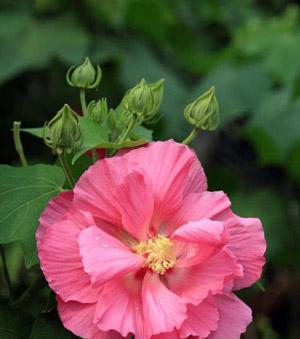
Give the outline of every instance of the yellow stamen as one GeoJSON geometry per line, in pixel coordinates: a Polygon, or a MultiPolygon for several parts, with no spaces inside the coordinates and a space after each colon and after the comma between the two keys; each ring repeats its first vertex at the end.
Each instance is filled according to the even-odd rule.
{"type": "Polygon", "coordinates": [[[146,241],[140,242],[134,249],[137,254],[143,255],[146,259],[144,266],[148,267],[157,273],[163,275],[166,271],[174,266],[176,261],[176,256],[173,249],[173,242],[168,238],[162,235],[159,235],[155,237],[146,241]]]}

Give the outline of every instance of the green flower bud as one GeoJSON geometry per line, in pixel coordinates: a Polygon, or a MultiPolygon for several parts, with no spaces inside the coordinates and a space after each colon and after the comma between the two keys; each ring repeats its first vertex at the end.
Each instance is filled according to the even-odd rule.
{"type": "Polygon", "coordinates": [[[70,153],[74,150],[76,144],[81,141],[81,134],[79,126],[79,119],[77,115],[66,103],[61,110],[59,110],[49,123],[45,125],[44,132],[44,141],[48,147],[52,148],[54,154],[62,154],[63,152],[70,153]]]}
{"type": "Polygon", "coordinates": [[[155,108],[155,101],[152,89],[143,78],[140,83],[133,88],[127,92],[123,100],[124,107],[129,113],[137,116],[144,119],[150,116],[155,108]]]}
{"type": "Polygon", "coordinates": [[[215,88],[211,87],[208,91],[203,94],[193,102],[187,106],[184,111],[184,115],[187,121],[191,124],[195,126],[204,130],[215,130],[218,126],[220,121],[219,112],[219,106],[216,97],[215,92],[215,88]]]}
{"type": "Polygon", "coordinates": [[[102,72],[100,67],[98,64],[95,69],[90,60],[87,56],[84,61],[82,65],[76,66],[72,66],[68,71],[66,75],[66,79],[69,85],[73,87],[77,87],[83,89],[89,89],[96,88],[99,84],[101,80],[102,76],[102,72]]]}
{"type": "Polygon", "coordinates": [[[149,123],[153,123],[157,121],[157,119],[155,119],[155,117],[159,109],[162,102],[164,91],[164,79],[161,79],[157,81],[157,82],[149,84],[150,89],[151,88],[154,98],[154,108],[150,115],[149,113],[144,120],[144,121],[149,123]]]}
{"type": "Polygon", "coordinates": [[[108,107],[106,98],[103,98],[97,101],[91,101],[88,106],[87,109],[87,115],[90,119],[95,121],[99,123],[102,122],[106,121],[108,114],[108,107]]]}

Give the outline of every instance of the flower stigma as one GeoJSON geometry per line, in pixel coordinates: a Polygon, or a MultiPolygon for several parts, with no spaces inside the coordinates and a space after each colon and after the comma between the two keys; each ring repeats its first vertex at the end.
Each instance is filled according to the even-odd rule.
{"type": "Polygon", "coordinates": [[[176,256],[173,247],[174,243],[168,238],[162,235],[157,235],[157,236],[146,241],[140,242],[134,249],[135,252],[145,257],[146,258],[144,266],[149,268],[155,272],[162,275],[165,274],[166,271],[174,266],[176,262],[176,256]]]}

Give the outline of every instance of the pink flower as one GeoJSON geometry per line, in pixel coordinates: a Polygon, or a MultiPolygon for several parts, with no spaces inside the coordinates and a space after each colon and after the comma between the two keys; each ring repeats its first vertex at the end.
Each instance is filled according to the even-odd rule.
{"type": "Polygon", "coordinates": [[[58,312],[65,327],[80,337],[96,339],[130,338],[133,333],[137,339],[173,339],[186,338],[237,339],[251,321],[251,309],[234,295],[233,291],[249,286],[259,279],[265,260],[263,256],[266,248],[262,226],[258,219],[237,217],[230,209],[230,201],[223,192],[208,192],[204,171],[194,153],[186,146],[171,141],[156,142],[116,157],[100,160],[83,174],[72,192],[64,192],[50,202],[40,219],[40,224],[37,234],[38,249],[41,267],[50,286],[57,295],[58,312]]]}

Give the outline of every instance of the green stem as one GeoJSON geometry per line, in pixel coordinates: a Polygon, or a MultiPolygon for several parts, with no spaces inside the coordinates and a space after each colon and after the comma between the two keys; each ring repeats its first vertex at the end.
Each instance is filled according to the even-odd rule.
{"type": "Polygon", "coordinates": [[[71,188],[75,187],[74,186],[74,180],[70,169],[67,161],[65,152],[61,153],[63,154],[58,154],[58,157],[59,159],[63,170],[66,178],[71,188]]]}
{"type": "MultiPolygon", "coordinates": [[[[124,130],[119,139],[118,142],[119,145],[123,145],[122,144],[128,137],[134,126],[135,121],[134,117],[130,122],[126,129],[124,130]]],[[[114,149],[113,151],[112,149],[111,156],[112,156],[116,154],[117,150],[118,149],[114,149]]]]}
{"type": "Polygon", "coordinates": [[[14,121],[13,124],[13,136],[15,148],[19,156],[20,161],[23,167],[28,165],[24,152],[20,136],[20,132],[21,122],[19,121],[14,121]]]}
{"type": "Polygon", "coordinates": [[[3,268],[4,277],[8,288],[9,293],[9,297],[12,302],[13,298],[13,291],[10,277],[7,265],[5,253],[3,246],[0,245],[0,249],[1,257],[3,268]]]}
{"type": "Polygon", "coordinates": [[[188,136],[187,138],[182,141],[182,144],[186,144],[187,145],[193,141],[197,136],[200,131],[201,130],[197,127],[194,127],[194,128],[188,136]]]}
{"type": "Polygon", "coordinates": [[[88,114],[87,113],[86,97],[86,94],[85,89],[80,89],[80,101],[83,114],[84,115],[88,114]]]}

